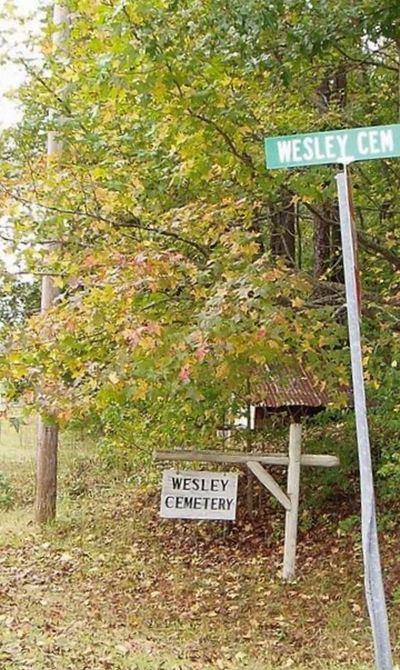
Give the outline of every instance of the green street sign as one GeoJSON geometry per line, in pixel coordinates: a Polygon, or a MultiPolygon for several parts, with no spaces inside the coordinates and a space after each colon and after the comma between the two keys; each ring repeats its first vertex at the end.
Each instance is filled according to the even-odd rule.
{"type": "Polygon", "coordinates": [[[312,165],[335,163],[347,164],[356,161],[400,156],[400,124],[378,126],[293,135],[281,136],[265,139],[266,163],[268,169],[299,167],[306,167],[312,165]]]}

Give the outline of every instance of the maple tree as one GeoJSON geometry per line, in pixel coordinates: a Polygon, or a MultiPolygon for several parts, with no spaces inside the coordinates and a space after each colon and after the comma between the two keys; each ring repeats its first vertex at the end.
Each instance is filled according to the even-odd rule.
{"type": "MultiPolygon", "coordinates": [[[[28,64],[29,78],[18,94],[25,110],[22,122],[2,137],[1,201],[14,228],[15,246],[25,241],[24,262],[28,270],[52,272],[61,294],[45,318],[35,315],[23,329],[15,332],[2,368],[11,396],[23,394],[24,401],[61,422],[99,425],[109,444],[149,453],[154,445],[212,444],[217,440],[215,427],[242,408],[248,381],[261,376],[264,364],[295,354],[323,378],[338,405],[345,400],[338,390],[349,380],[345,333],[333,166],[277,172],[265,171],[262,140],[269,135],[394,122],[398,114],[399,55],[395,3],[387,1],[378,13],[370,0],[349,8],[345,2],[279,1],[265,7],[256,2],[133,0],[119,2],[72,0],[68,4],[71,16],[68,55],[50,55],[51,28],[43,37],[44,63],[28,64]],[[46,169],[44,155],[45,132],[56,128],[65,148],[58,170],[46,169]],[[59,242],[45,262],[43,251],[52,240],[59,242]]],[[[352,167],[365,297],[365,356],[372,390],[390,403],[398,350],[395,328],[398,321],[398,167],[394,161],[377,161],[352,167]]]]}

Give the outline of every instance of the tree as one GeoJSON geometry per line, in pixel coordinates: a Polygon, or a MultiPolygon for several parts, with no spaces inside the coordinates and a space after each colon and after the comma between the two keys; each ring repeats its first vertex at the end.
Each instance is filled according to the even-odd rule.
{"type": "Polygon", "coordinates": [[[22,280],[16,275],[4,271],[1,281],[0,294],[0,329],[6,332],[11,328],[16,328],[28,318],[36,313],[39,308],[39,295],[38,286],[36,282],[22,280]]]}
{"type": "MultiPolygon", "coordinates": [[[[216,442],[215,428],[224,416],[238,411],[247,381],[262,376],[264,364],[295,352],[309,367],[323,371],[324,380],[336,390],[348,379],[344,329],[334,316],[344,303],[340,274],[333,276],[337,250],[332,167],[278,174],[264,171],[263,136],[394,121],[398,106],[396,83],[398,54],[395,37],[369,1],[352,8],[343,2],[278,2],[265,6],[254,1],[160,2],[138,0],[121,3],[71,1],[70,10],[74,16],[68,58],[51,57],[46,66],[34,66],[28,84],[19,92],[26,114],[17,130],[3,139],[2,187],[4,206],[9,208],[17,239],[35,238],[36,248],[27,265],[40,264],[40,243],[53,238],[61,242],[51,253],[50,266],[60,290],[59,299],[45,317],[34,316],[25,330],[15,334],[12,350],[2,366],[12,394],[24,379],[25,399],[60,422],[92,419],[100,425],[111,448],[123,445],[147,452],[162,439],[168,447],[198,440],[210,445],[216,442]],[[59,171],[50,173],[43,166],[43,142],[47,131],[55,128],[55,119],[63,119],[58,131],[66,146],[59,171]],[[322,111],[315,99],[331,91],[331,104],[322,111]],[[314,228],[319,230],[315,270],[314,228]],[[269,252],[270,231],[275,255],[269,252]],[[342,104],[345,77],[346,105],[342,104]]],[[[371,332],[377,309],[382,316],[386,350],[395,358],[398,345],[389,334],[389,322],[397,317],[395,272],[400,266],[396,243],[398,185],[393,162],[387,161],[353,168],[357,213],[371,332]]],[[[384,370],[374,363],[374,382],[384,378],[384,370]]],[[[393,6],[388,2],[384,17],[392,17],[393,6]]],[[[51,30],[43,39],[48,53],[51,30]]]]}

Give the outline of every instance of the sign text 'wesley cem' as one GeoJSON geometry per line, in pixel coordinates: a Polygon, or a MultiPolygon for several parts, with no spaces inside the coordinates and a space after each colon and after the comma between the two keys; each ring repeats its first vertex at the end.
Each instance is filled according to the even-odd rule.
{"type": "Polygon", "coordinates": [[[265,139],[266,164],[268,169],[298,167],[304,167],[311,165],[335,163],[348,164],[354,161],[400,156],[400,124],[393,124],[384,126],[378,126],[293,135],[273,137],[265,139]]]}
{"type": "Polygon", "coordinates": [[[230,473],[198,471],[183,471],[167,470],[163,472],[160,515],[165,518],[234,520],[236,516],[236,506],[238,473],[230,473]]]}

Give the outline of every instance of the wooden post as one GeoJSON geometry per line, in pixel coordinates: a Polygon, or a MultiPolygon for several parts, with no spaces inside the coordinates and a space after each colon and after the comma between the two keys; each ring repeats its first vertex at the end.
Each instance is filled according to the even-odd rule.
{"type": "MultiPolygon", "coordinates": [[[[43,524],[55,518],[57,493],[57,463],[58,441],[58,428],[56,424],[48,425],[40,415],[38,421],[36,470],[36,489],[35,516],[38,523],[43,524]]],[[[53,37],[53,45],[55,51],[62,49],[67,35],[68,12],[65,7],[55,4],[53,14],[53,20],[57,29],[53,37]]],[[[44,315],[53,302],[57,294],[52,275],[45,275],[42,280],[41,303],[41,311],[44,315]]],[[[58,157],[62,149],[62,145],[54,132],[48,132],[47,155],[49,168],[58,157]]],[[[48,245],[49,253],[54,246],[48,245]]]]}
{"type": "Polygon", "coordinates": [[[288,478],[287,483],[287,494],[291,504],[291,508],[286,511],[283,571],[282,575],[284,580],[292,580],[295,576],[296,548],[297,542],[298,513],[300,484],[301,452],[301,423],[290,423],[289,450],[288,478]]]}
{"type": "MultiPolygon", "coordinates": [[[[254,479],[252,471],[249,469],[247,470],[246,495],[246,510],[249,517],[252,518],[254,511],[254,479]]],[[[250,437],[250,433],[254,430],[254,409],[250,403],[248,403],[247,408],[247,426],[246,447],[246,451],[251,451],[252,441],[250,437]]],[[[250,387],[248,383],[248,392],[250,387]]]]}
{"type": "Polygon", "coordinates": [[[37,450],[36,487],[36,520],[40,523],[45,523],[55,518],[56,510],[57,488],[58,425],[46,425],[40,416],[38,423],[37,450]]]}

